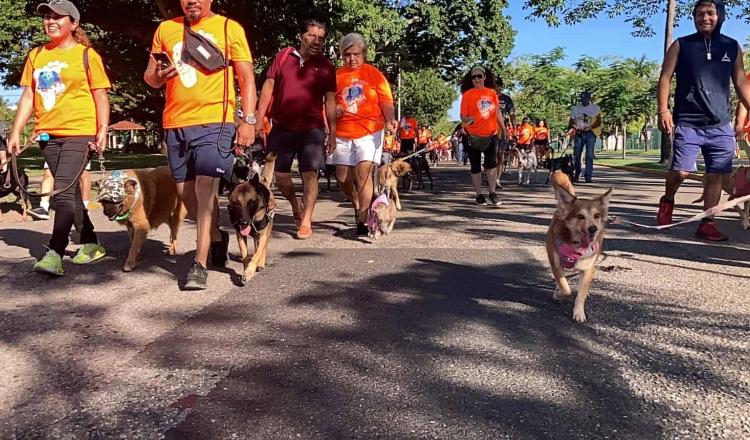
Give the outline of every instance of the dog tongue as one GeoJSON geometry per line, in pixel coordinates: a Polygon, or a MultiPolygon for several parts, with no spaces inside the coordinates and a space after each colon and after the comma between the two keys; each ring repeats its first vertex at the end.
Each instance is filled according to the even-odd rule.
{"type": "Polygon", "coordinates": [[[251,227],[248,225],[241,229],[240,232],[242,236],[247,236],[249,235],[251,231],[251,227]]]}

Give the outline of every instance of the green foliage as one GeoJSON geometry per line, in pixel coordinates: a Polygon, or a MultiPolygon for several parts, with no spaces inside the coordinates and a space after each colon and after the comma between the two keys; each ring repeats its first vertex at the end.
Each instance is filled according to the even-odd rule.
{"type": "MultiPolygon", "coordinates": [[[[259,0],[251,2],[236,0],[214,0],[213,9],[239,22],[246,31],[254,57],[258,80],[273,56],[283,47],[297,42],[297,25],[303,18],[322,17],[329,22],[329,48],[337,52],[337,42],[341,35],[354,31],[362,33],[370,45],[369,59],[394,83],[399,69],[405,72],[418,72],[424,68],[433,67],[444,80],[455,80],[469,64],[481,60],[499,66],[512,49],[513,33],[501,10],[506,6],[505,0],[421,0],[405,2],[385,0],[259,0]]],[[[127,117],[143,123],[159,124],[163,105],[162,91],[150,89],[142,80],[152,36],[160,20],[180,14],[178,0],[77,0],[76,4],[81,12],[83,22],[96,50],[101,53],[110,70],[113,82],[112,98],[113,122],[127,117]]],[[[34,13],[39,0],[0,0],[0,75],[6,85],[17,86],[24,59],[29,50],[45,40],[41,19],[34,13]]]]}
{"type": "Polygon", "coordinates": [[[513,95],[519,117],[528,115],[534,119],[544,118],[555,134],[567,129],[571,107],[578,103],[580,92],[586,90],[592,92],[595,101],[602,109],[604,131],[612,132],[624,125],[630,127],[634,124],[641,127],[655,111],[656,102],[655,97],[658,78],[658,64],[644,59],[615,59],[606,66],[603,60],[584,56],[571,68],[559,65],[565,53],[559,48],[545,54],[519,59],[510,70],[514,87],[516,91],[513,95]]]}
{"type": "Polygon", "coordinates": [[[421,124],[425,123],[431,126],[446,118],[448,110],[457,97],[457,93],[454,87],[443,80],[435,69],[422,69],[414,72],[403,72],[402,77],[402,88],[400,94],[402,106],[402,112],[410,112],[421,124]]]}
{"type": "MultiPolygon", "coordinates": [[[[648,23],[648,19],[655,15],[664,13],[667,6],[667,1],[619,0],[524,0],[524,8],[530,11],[529,17],[545,20],[550,26],[558,26],[562,23],[569,24],[577,24],[589,19],[602,16],[610,18],[623,17],[624,21],[631,23],[633,27],[633,34],[637,36],[652,36],[656,33],[648,23]]],[[[726,0],[728,15],[742,19],[746,22],[750,22],[750,3],[745,0],[726,0]]],[[[695,0],[677,0],[677,19],[691,15],[695,0]]]]}

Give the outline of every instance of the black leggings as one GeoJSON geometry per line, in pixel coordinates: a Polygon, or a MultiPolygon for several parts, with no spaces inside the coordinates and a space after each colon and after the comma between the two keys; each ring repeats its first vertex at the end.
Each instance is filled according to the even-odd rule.
{"type": "Polygon", "coordinates": [[[470,169],[471,174],[477,174],[482,172],[482,154],[484,154],[484,168],[487,170],[497,167],[498,137],[492,135],[490,143],[483,153],[470,147],[465,150],[469,158],[471,170],[470,169]]]}
{"type": "MultiPolygon", "coordinates": [[[[80,191],[80,181],[76,181],[68,190],[53,197],[52,202],[55,211],[53,231],[48,247],[62,256],[69,242],[69,235],[73,225],[80,234],[80,244],[99,243],[87,211],[84,207],[80,191]]],[[[94,142],[94,136],[77,136],[75,137],[53,137],[47,142],[40,142],[40,147],[54,177],[54,190],[65,188],[81,176],[77,175],[88,160],[89,142],[94,142]]]]}

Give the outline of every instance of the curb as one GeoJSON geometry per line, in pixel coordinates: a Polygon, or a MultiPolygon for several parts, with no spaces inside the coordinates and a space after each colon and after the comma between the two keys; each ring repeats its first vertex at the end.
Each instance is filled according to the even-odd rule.
{"type": "MultiPolygon", "coordinates": [[[[638,167],[619,165],[613,165],[598,163],[599,166],[604,166],[609,168],[641,173],[642,174],[652,175],[664,177],[668,174],[666,170],[657,170],[638,167]]],[[[686,179],[698,181],[703,182],[703,175],[698,174],[694,173],[689,173],[686,179]]]]}

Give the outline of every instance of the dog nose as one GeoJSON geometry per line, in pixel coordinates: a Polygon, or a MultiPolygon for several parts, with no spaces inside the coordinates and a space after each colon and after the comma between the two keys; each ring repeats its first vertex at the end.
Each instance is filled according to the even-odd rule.
{"type": "Polygon", "coordinates": [[[588,228],[588,231],[590,235],[594,235],[598,230],[598,227],[593,225],[588,228]]]}

